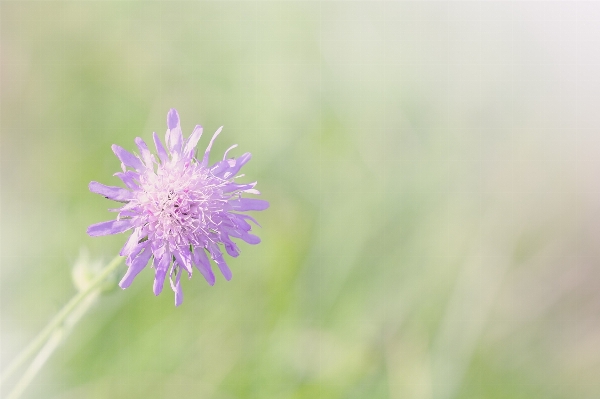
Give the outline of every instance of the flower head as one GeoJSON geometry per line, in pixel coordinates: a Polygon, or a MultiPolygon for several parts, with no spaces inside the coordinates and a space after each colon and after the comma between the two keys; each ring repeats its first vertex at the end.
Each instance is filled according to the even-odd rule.
{"type": "Polygon", "coordinates": [[[131,153],[116,144],[111,147],[121,162],[122,172],[115,173],[128,188],[109,186],[93,181],[89,185],[89,190],[115,201],[126,203],[122,207],[110,210],[118,213],[116,219],[91,225],[87,231],[91,237],[133,231],[119,253],[125,257],[128,270],[118,285],[124,289],[129,287],[135,277],[151,260],[155,271],[154,294],[159,296],[168,272],[174,293],[176,307],[182,303],[183,295],[180,282],[181,274],[185,271],[191,279],[194,265],[210,285],[216,283],[209,257],[218,267],[227,281],[233,276],[223,257],[221,246],[230,256],[237,257],[240,251],[231,238],[241,239],[250,244],[258,244],[261,240],[251,233],[251,222],[258,224],[252,217],[241,212],[253,210],[265,210],[269,205],[267,201],[242,197],[242,193],[259,194],[254,188],[257,183],[239,184],[235,182],[236,175],[243,165],[250,160],[252,154],[246,153],[237,158],[226,159],[227,153],[238,145],[231,146],[225,153],[223,159],[209,166],[208,162],[211,147],[222,128],[216,131],[201,159],[196,157],[196,146],[202,134],[202,127],[197,125],[188,139],[183,139],[178,112],[172,108],[167,115],[166,149],[155,132],[153,137],[158,159],[149,150],[145,142],[139,137],[135,139],[140,156],[131,153]]]}

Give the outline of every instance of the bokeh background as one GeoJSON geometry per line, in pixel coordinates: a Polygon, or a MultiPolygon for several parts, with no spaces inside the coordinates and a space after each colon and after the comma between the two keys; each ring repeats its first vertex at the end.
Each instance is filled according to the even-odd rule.
{"type": "Polygon", "coordinates": [[[107,2],[1,1],[0,6],[1,62],[0,121],[1,143],[1,359],[3,368],[76,292],[70,272],[82,246],[96,259],[107,261],[121,248],[125,235],[90,239],[85,232],[87,225],[112,218],[110,202],[87,191],[89,180],[118,185],[119,162],[109,148],[114,142],[133,151],[136,135],[149,141],[153,131],[164,135],[168,108],[178,108],[186,137],[196,123],[205,126],[204,148],[213,130],[225,125],[213,152],[215,160],[233,143],[254,156],[243,171],[271,203],[271,209],[256,214],[263,242],[257,246],[243,244],[241,257],[229,260],[235,277],[228,283],[220,276],[212,288],[198,274],[184,283],[185,303],[177,309],[168,287],[158,298],[152,294],[152,272],[146,269],[129,289],[109,292],[85,316],[26,391],[26,398],[378,398],[407,399],[500,398],[599,398],[600,390],[600,3],[490,2],[107,2]]]}

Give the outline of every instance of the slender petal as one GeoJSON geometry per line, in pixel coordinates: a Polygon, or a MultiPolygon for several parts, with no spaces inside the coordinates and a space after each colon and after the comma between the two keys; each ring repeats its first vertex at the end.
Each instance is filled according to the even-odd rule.
{"type": "Polygon", "coordinates": [[[242,219],[246,220],[246,219],[251,221],[258,226],[261,227],[259,223],[252,217],[248,215],[244,214],[230,213],[230,215],[234,215],[238,218],[242,218],[242,219]]]}
{"type": "Polygon", "coordinates": [[[152,169],[153,167],[153,162],[152,155],[149,150],[146,144],[140,137],[136,137],[135,141],[140,151],[140,153],[145,164],[146,168],[148,168],[152,169]]]}
{"type": "Polygon", "coordinates": [[[174,286],[172,287],[175,293],[175,305],[176,307],[180,305],[183,301],[183,292],[180,281],[182,272],[181,270],[178,270],[176,274],[176,280],[174,286]]]}
{"type": "Polygon", "coordinates": [[[168,146],[171,153],[175,153],[179,154],[182,150],[183,138],[180,124],[179,115],[175,109],[171,109],[168,114],[167,119],[167,125],[169,130],[166,137],[166,141],[168,146]]]}
{"type": "Polygon", "coordinates": [[[223,188],[223,192],[226,193],[242,190],[246,190],[251,189],[258,183],[256,182],[252,182],[254,183],[242,184],[230,183],[224,186],[223,188]]]}
{"type": "Polygon", "coordinates": [[[154,294],[157,296],[160,294],[163,288],[164,282],[165,277],[170,264],[170,254],[167,254],[158,260],[155,258],[154,264],[155,270],[155,276],[153,290],[154,294]]]}
{"type": "Polygon", "coordinates": [[[202,162],[201,166],[205,168],[208,164],[209,157],[212,146],[214,141],[223,129],[222,125],[214,134],[205,152],[202,162]]]}
{"type": "Polygon", "coordinates": [[[189,275],[191,276],[192,272],[192,264],[191,253],[189,249],[189,247],[182,247],[184,248],[179,248],[179,250],[173,252],[178,264],[184,268],[185,268],[189,275]]]}
{"type": "Polygon", "coordinates": [[[160,139],[156,133],[154,132],[153,134],[153,138],[159,159],[161,160],[162,164],[166,164],[169,160],[168,155],[160,139]]]}
{"type": "Polygon", "coordinates": [[[119,285],[122,289],[129,287],[138,273],[145,268],[152,254],[152,252],[148,245],[144,248],[144,252],[140,253],[133,261],[133,262],[120,282],[119,285]]]}
{"type": "Polygon", "coordinates": [[[215,277],[212,271],[209,260],[203,247],[195,247],[193,253],[193,257],[194,263],[200,272],[206,280],[211,286],[215,284],[215,277]]]}
{"type": "Polygon", "coordinates": [[[238,231],[231,229],[227,229],[226,232],[233,237],[239,238],[243,240],[249,244],[255,245],[260,243],[261,242],[260,238],[245,231],[238,231]]]}
{"type": "Polygon", "coordinates": [[[128,209],[118,208],[120,209],[112,210],[112,209],[109,211],[114,211],[118,212],[117,220],[123,220],[129,218],[134,218],[138,216],[139,210],[135,209],[128,209]]]}
{"type": "Polygon", "coordinates": [[[213,176],[216,176],[221,177],[231,166],[229,163],[230,160],[225,160],[215,163],[212,167],[211,165],[210,171],[213,176]]]}
{"type": "Polygon", "coordinates": [[[225,160],[229,151],[237,147],[239,145],[235,144],[231,146],[225,151],[223,158],[223,160],[225,160]]]}
{"type": "Polygon", "coordinates": [[[239,254],[239,249],[235,243],[226,235],[228,234],[222,234],[221,236],[221,240],[223,243],[227,253],[231,256],[236,258],[239,254]]]}
{"type": "Polygon", "coordinates": [[[256,245],[260,243],[261,241],[261,239],[257,236],[245,232],[239,237],[249,244],[254,245],[256,245]]]}
{"type": "Polygon", "coordinates": [[[203,131],[203,127],[200,125],[196,125],[196,126],[193,131],[186,144],[184,150],[184,156],[190,158],[191,158],[199,140],[201,138],[203,131]]]}
{"type": "Polygon", "coordinates": [[[142,234],[142,227],[137,227],[133,232],[131,236],[130,236],[121,250],[119,254],[122,256],[128,256],[132,252],[134,247],[138,244],[142,234]]]}
{"type": "Polygon", "coordinates": [[[88,235],[93,236],[99,236],[116,234],[121,233],[130,229],[133,227],[133,219],[127,219],[123,220],[116,220],[103,222],[92,225],[88,227],[87,231],[88,235]]]}
{"type": "Polygon", "coordinates": [[[153,252],[156,258],[161,258],[164,256],[169,256],[170,252],[168,251],[167,246],[162,240],[155,237],[151,239],[150,239],[153,252]]]}
{"type": "Polygon", "coordinates": [[[230,269],[224,259],[222,254],[219,249],[217,245],[213,243],[209,243],[209,250],[211,254],[211,257],[215,263],[216,263],[224,277],[228,281],[232,278],[232,274],[230,269]]]}
{"type": "Polygon", "coordinates": [[[100,194],[106,198],[119,202],[129,202],[133,197],[132,192],[120,187],[111,186],[107,186],[98,182],[92,181],[89,185],[89,190],[94,193],[100,194]]]}
{"type": "Polygon", "coordinates": [[[180,125],[180,119],[178,113],[176,109],[172,108],[173,109],[170,109],[167,115],[167,125],[168,129],[172,130],[173,129],[180,125]]]}
{"type": "Polygon", "coordinates": [[[248,162],[251,158],[251,154],[250,153],[246,153],[241,156],[240,157],[235,159],[234,164],[224,173],[223,178],[228,179],[236,174],[240,170],[242,166],[248,162]]]}
{"type": "Polygon", "coordinates": [[[259,211],[267,209],[269,207],[269,203],[266,201],[258,199],[244,198],[239,198],[241,199],[229,201],[228,203],[231,207],[232,210],[240,211],[244,211],[255,210],[259,211]]]}
{"type": "Polygon", "coordinates": [[[129,266],[133,264],[134,259],[138,256],[141,251],[149,246],[149,242],[145,241],[137,244],[133,247],[131,251],[127,257],[125,263],[129,266]]]}
{"type": "Polygon", "coordinates": [[[241,217],[241,215],[230,213],[230,217],[232,222],[235,223],[235,226],[245,231],[249,231],[251,230],[251,226],[250,225],[245,219],[241,217]]]}
{"type": "Polygon", "coordinates": [[[122,163],[139,171],[143,171],[144,167],[140,159],[121,147],[115,144],[112,147],[114,154],[120,159],[122,163]]]}
{"type": "Polygon", "coordinates": [[[124,172],[118,172],[113,175],[116,176],[121,179],[128,188],[132,190],[136,190],[136,191],[140,189],[138,182],[135,181],[139,179],[139,174],[135,172],[131,171],[128,171],[124,172]]]}

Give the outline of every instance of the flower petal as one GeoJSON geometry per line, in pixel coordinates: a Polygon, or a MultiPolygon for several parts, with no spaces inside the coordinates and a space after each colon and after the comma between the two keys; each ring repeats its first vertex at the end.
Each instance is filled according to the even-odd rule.
{"type": "Polygon", "coordinates": [[[246,220],[246,219],[251,221],[255,224],[260,227],[262,227],[254,218],[250,216],[245,214],[229,213],[230,215],[234,215],[238,218],[242,218],[242,219],[246,220]]]}
{"type": "Polygon", "coordinates": [[[125,262],[128,266],[132,265],[134,260],[139,254],[143,249],[147,247],[149,243],[147,241],[145,242],[139,243],[134,246],[131,251],[127,257],[125,262]]]}
{"type": "Polygon", "coordinates": [[[138,273],[145,268],[152,254],[152,252],[149,246],[150,245],[146,245],[144,252],[140,253],[133,261],[129,267],[126,273],[118,285],[123,289],[129,287],[138,273]]]}
{"type": "Polygon", "coordinates": [[[89,182],[89,190],[94,193],[99,194],[105,197],[105,198],[119,202],[129,202],[133,197],[133,193],[123,188],[119,187],[111,186],[107,186],[95,181],[89,182]]]}
{"type": "Polygon", "coordinates": [[[153,162],[152,155],[149,150],[146,144],[140,137],[135,137],[135,141],[140,151],[140,153],[147,169],[153,169],[153,162]]]}
{"type": "Polygon", "coordinates": [[[154,263],[155,273],[155,277],[153,287],[153,291],[156,296],[160,294],[163,288],[165,277],[170,264],[171,255],[168,253],[158,260],[155,256],[154,263]]]}
{"type": "Polygon", "coordinates": [[[180,153],[182,148],[183,140],[179,117],[178,113],[175,109],[171,109],[167,116],[167,122],[168,130],[166,134],[166,142],[168,146],[171,153],[180,153]]]}
{"type": "Polygon", "coordinates": [[[229,160],[224,160],[216,163],[209,168],[210,171],[212,175],[219,177],[220,177],[232,166],[229,164],[229,160]]]}
{"type": "Polygon", "coordinates": [[[217,245],[213,243],[210,243],[208,248],[210,252],[212,258],[219,268],[224,277],[228,282],[232,277],[232,273],[224,259],[222,254],[217,245]]]}
{"type": "Polygon", "coordinates": [[[205,151],[205,153],[201,164],[202,168],[207,166],[211,148],[214,141],[223,129],[222,125],[214,134],[208,146],[205,151]]]}
{"type": "Polygon", "coordinates": [[[88,235],[93,236],[99,236],[116,234],[124,232],[132,228],[134,224],[134,219],[124,219],[122,220],[115,220],[98,223],[92,225],[88,227],[87,231],[88,235]]]}
{"type": "Polygon", "coordinates": [[[221,234],[221,240],[223,243],[227,253],[231,256],[236,258],[239,254],[239,249],[235,243],[225,234],[221,234]]]}
{"type": "Polygon", "coordinates": [[[212,286],[215,284],[215,277],[213,273],[207,256],[204,248],[200,247],[196,247],[193,251],[193,261],[197,268],[209,284],[212,286]]]}
{"type": "MultiPolygon", "coordinates": [[[[135,218],[139,216],[140,210],[138,209],[125,209],[125,207],[121,207],[123,208],[113,209],[109,209],[109,211],[114,211],[118,212],[117,220],[120,220],[130,218],[135,218]]],[[[139,207],[136,203],[135,206],[139,207]]]]}
{"type": "Polygon", "coordinates": [[[122,163],[128,166],[132,167],[137,170],[140,171],[144,170],[144,166],[139,158],[129,152],[123,148],[113,143],[112,149],[116,156],[120,159],[122,163]]]}
{"type": "Polygon", "coordinates": [[[235,228],[241,229],[245,231],[250,231],[252,227],[251,226],[244,218],[240,217],[241,215],[230,213],[229,212],[230,219],[234,224],[235,228]]]}
{"type": "Polygon", "coordinates": [[[255,210],[259,211],[267,209],[270,203],[264,200],[247,198],[241,198],[236,200],[232,200],[228,202],[232,210],[240,211],[244,211],[255,210]]]}
{"type": "Polygon", "coordinates": [[[180,305],[183,301],[183,293],[180,280],[182,272],[180,268],[180,270],[178,270],[176,276],[176,280],[174,286],[172,287],[175,293],[175,305],[176,307],[180,305]]]}
{"type": "Polygon", "coordinates": [[[156,239],[156,237],[148,238],[151,242],[153,252],[155,256],[155,258],[159,258],[159,259],[166,255],[168,252],[167,247],[160,239],[156,239]]]}
{"type": "Polygon", "coordinates": [[[182,247],[184,248],[179,248],[179,250],[173,251],[173,255],[174,255],[176,259],[178,264],[182,267],[185,268],[189,275],[191,276],[192,272],[192,264],[191,253],[189,249],[189,247],[182,247]]]}
{"type": "Polygon", "coordinates": [[[240,190],[246,190],[254,188],[256,186],[257,182],[250,183],[246,184],[239,184],[231,182],[223,186],[223,192],[226,193],[232,192],[240,190]]]}
{"type": "Polygon", "coordinates": [[[225,151],[223,158],[223,160],[225,160],[229,151],[237,147],[238,145],[239,144],[235,144],[231,146],[225,151]]]}
{"type": "Polygon", "coordinates": [[[261,240],[259,237],[249,233],[245,232],[238,238],[240,238],[249,244],[254,245],[260,244],[261,240]]]}
{"type": "Polygon", "coordinates": [[[230,233],[231,236],[242,239],[243,240],[249,244],[254,245],[258,244],[262,241],[259,237],[244,231],[245,232],[238,232],[230,233]]]}
{"type": "Polygon", "coordinates": [[[198,142],[202,135],[203,131],[203,127],[200,125],[196,125],[185,146],[184,151],[184,156],[189,157],[187,158],[192,158],[193,154],[198,142]]]}
{"type": "Polygon", "coordinates": [[[169,130],[176,128],[180,123],[180,121],[178,113],[176,109],[173,108],[169,110],[167,117],[167,126],[169,130]]]}
{"type": "Polygon", "coordinates": [[[141,238],[142,227],[139,227],[134,230],[119,253],[122,256],[129,256],[133,250],[133,249],[137,244],[138,246],[139,241],[142,237],[141,238]]]}
{"type": "Polygon", "coordinates": [[[232,166],[224,173],[223,178],[225,179],[229,179],[229,178],[234,176],[240,170],[242,166],[248,162],[251,158],[251,153],[246,153],[241,156],[237,158],[234,160],[235,162],[233,166],[232,166]]]}
{"type": "Polygon", "coordinates": [[[139,184],[134,180],[139,180],[140,175],[136,172],[129,170],[130,171],[122,172],[118,172],[112,175],[116,176],[121,179],[126,186],[132,190],[138,190],[140,189],[139,184]]]}
{"type": "Polygon", "coordinates": [[[163,164],[167,163],[169,159],[166,151],[160,139],[156,133],[154,131],[153,136],[153,138],[157,152],[158,156],[162,163],[163,164]]]}

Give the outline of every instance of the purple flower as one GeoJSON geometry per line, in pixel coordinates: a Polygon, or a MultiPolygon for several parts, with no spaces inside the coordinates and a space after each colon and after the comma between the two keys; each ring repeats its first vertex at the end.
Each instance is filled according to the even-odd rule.
{"type": "Polygon", "coordinates": [[[124,289],[129,287],[137,274],[152,260],[155,272],[154,294],[159,296],[168,271],[172,288],[175,293],[175,305],[179,306],[184,301],[180,280],[183,270],[191,277],[194,265],[210,285],[214,285],[215,279],[208,256],[216,263],[226,280],[230,280],[232,274],[223,257],[220,244],[230,256],[237,257],[240,251],[231,238],[239,238],[250,244],[257,244],[261,241],[257,236],[250,234],[251,228],[249,221],[258,224],[252,217],[241,212],[267,209],[269,205],[267,201],[242,197],[242,193],[259,194],[254,188],[257,183],[239,184],[234,181],[240,168],[251,159],[251,153],[246,153],[237,158],[226,159],[227,153],[238,145],[230,147],[221,160],[209,167],[208,158],[213,142],[221,131],[222,127],[214,134],[202,158],[196,159],[196,146],[202,134],[202,127],[197,125],[188,139],[184,142],[177,110],[171,109],[167,116],[166,148],[154,132],[153,137],[159,160],[150,152],[145,142],[139,137],[135,139],[140,155],[134,155],[116,144],[111,147],[121,162],[122,172],[115,173],[128,188],[109,186],[93,181],[89,185],[89,190],[115,201],[126,203],[122,207],[110,210],[118,213],[116,219],[92,225],[86,230],[91,237],[133,231],[119,254],[127,257],[128,270],[118,285],[124,289]]]}

